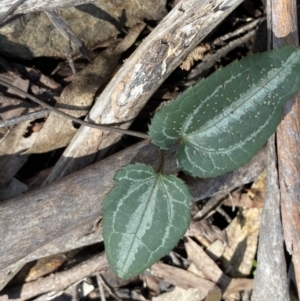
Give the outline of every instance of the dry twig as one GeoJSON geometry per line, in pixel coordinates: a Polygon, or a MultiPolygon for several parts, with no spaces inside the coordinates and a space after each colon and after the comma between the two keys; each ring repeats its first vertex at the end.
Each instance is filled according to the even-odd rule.
{"type": "Polygon", "coordinates": [[[41,294],[49,292],[59,292],[64,290],[71,285],[76,282],[81,280],[86,277],[109,267],[106,258],[106,257],[102,252],[102,254],[95,256],[92,258],[83,262],[72,268],[65,271],[59,272],[37,280],[32,282],[26,283],[20,287],[9,288],[2,291],[0,297],[0,301],[7,301],[13,299],[16,301],[21,301],[29,299],[41,294]]]}
{"type": "MultiPolygon", "coordinates": [[[[0,205],[0,236],[2,240],[0,247],[0,269],[3,269],[3,275],[0,279],[0,286],[7,274],[13,274],[18,265],[18,259],[21,264],[43,257],[63,252],[98,242],[102,240],[101,234],[102,228],[100,223],[102,203],[106,193],[114,183],[112,179],[115,172],[123,166],[130,163],[141,162],[154,166],[157,164],[157,148],[145,140],[81,171],[68,176],[54,183],[36,191],[32,191],[12,200],[2,201],[0,205]],[[22,218],[15,214],[16,210],[22,213],[22,218]],[[35,228],[31,225],[40,225],[35,228]],[[14,265],[9,268],[10,263],[14,265]],[[21,244],[22,248],[17,247],[21,244]]],[[[228,190],[250,182],[261,173],[264,167],[265,154],[263,149],[252,161],[238,170],[214,179],[208,179],[204,180],[185,177],[185,181],[190,188],[195,199],[201,199],[213,195],[221,189],[228,190]]],[[[165,173],[176,173],[178,170],[175,159],[176,146],[166,152],[165,173]]]]}
{"type": "Polygon", "coordinates": [[[106,131],[119,133],[126,134],[130,134],[131,136],[135,136],[141,138],[147,139],[150,137],[146,134],[140,133],[141,132],[129,131],[120,128],[116,128],[111,125],[105,125],[88,122],[81,120],[63,112],[40,100],[26,92],[0,79],[0,84],[8,88],[10,88],[16,91],[21,95],[28,98],[33,101],[48,109],[48,110],[56,113],[79,124],[100,130],[106,130],[106,131]]]}
{"type": "Polygon", "coordinates": [[[41,110],[23,115],[6,120],[0,120],[0,128],[3,127],[9,127],[20,123],[24,121],[32,120],[45,117],[45,116],[49,115],[50,111],[47,109],[43,110],[41,110]]]}
{"type": "MultiPolygon", "coordinates": [[[[89,114],[88,119],[104,124],[118,122],[128,119],[133,120],[137,115],[151,96],[168,76],[181,62],[196,45],[232,11],[242,0],[231,1],[229,5],[220,9],[217,0],[209,1],[188,0],[178,4],[150,34],[124,64],[104,90],[96,99],[95,103],[89,114]]],[[[83,158],[87,158],[92,162],[100,159],[106,154],[107,150],[121,138],[120,134],[105,133],[101,131],[97,132],[87,128],[80,128],[48,177],[45,183],[49,183],[78,169],[78,162],[83,158]]],[[[129,127],[130,123],[126,123],[121,127],[129,127]]]]}
{"type": "Polygon", "coordinates": [[[99,272],[97,272],[96,275],[97,282],[99,290],[100,296],[101,301],[106,301],[106,298],[104,292],[103,285],[103,281],[99,272]]]}

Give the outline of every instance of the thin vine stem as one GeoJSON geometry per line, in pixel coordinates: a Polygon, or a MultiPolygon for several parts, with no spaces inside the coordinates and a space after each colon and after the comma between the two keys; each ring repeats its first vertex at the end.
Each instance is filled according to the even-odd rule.
{"type": "Polygon", "coordinates": [[[150,138],[148,134],[143,133],[135,131],[128,130],[120,128],[117,128],[107,125],[92,123],[79,119],[63,112],[42,101],[30,94],[0,79],[0,84],[8,88],[10,88],[14,90],[19,94],[48,109],[52,112],[53,112],[64,117],[84,126],[86,126],[97,129],[102,130],[124,134],[145,139],[149,139],[150,138]]]}
{"type": "Polygon", "coordinates": [[[157,147],[157,148],[159,152],[159,161],[158,166],[156,170],[157,173],[159,173],[163,174],[163,171],[165,163],[165,158],[164,151],[157,147]]]}

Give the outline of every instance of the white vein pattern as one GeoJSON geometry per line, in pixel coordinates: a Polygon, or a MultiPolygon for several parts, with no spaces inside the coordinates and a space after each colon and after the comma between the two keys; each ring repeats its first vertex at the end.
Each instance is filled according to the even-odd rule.
{"type": "Polygon", "coordinates": [[[286,46],[267,53],[250,56],[241,61],[236,61],[223,69],[219,70],[207,79],[202,81],[194,87],[188,89],[167,107],[162,108],[154,117],[149,133],[154,143],[162,148],[169,148],[175,141],[180,139],[182,144],[177,155],[177,163],[185,172],[194,176],[207,177],[214,177],[237,168],[251,159],[263,145],[275,130],[282,117],[283,104],[299,90],[300,84],[299,70],[300,66],[300,50],[290,46],[286,46]]]}
{"type": "Polygon", "coordinates": [[[155,173],[152,168],[143,164],[137,164],[133,165],[128,165],[118,172],[114,178],[117,184],[108,194],[104,204],[104,233],[103,233],[107,255],[113,270],[120,276],[125,278],[129,278],[139,273],[157,261],[174,247],[178,241],[184,234],[189,225],[192,197],[184,183],[179,179],[174,176],[166,176],[155,173]]]}

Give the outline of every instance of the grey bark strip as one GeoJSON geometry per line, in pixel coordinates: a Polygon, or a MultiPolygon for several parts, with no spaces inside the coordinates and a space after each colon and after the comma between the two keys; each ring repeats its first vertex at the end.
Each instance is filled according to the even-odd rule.
{"type": "MultiPolygon", "coordinates": [[[[100,96],[96,98],[96,102],[87,119],[104,124],[114,123],[134,119],[154,92],[168,76],[181,62],[195,46],[201,42],[206,35],[210,32],[231,12],[242,2],[241,0],[231,1],[231,5],[221,10],[217,9],[220,1],[198,0],[187,0],[178,4],[160,23],[142,43],[139,47],[124,64],[104,90],[100,96]]],[[[91,164],[94,160],[103,157],[109,147],[118,141],[121,135],[84,128],[80,128],[47,179],[45,184],[52,182],[56,179],[77,170],[76,164],[85,156],[84,166],[91,164]]],[[[126,123],[122,127],[129,127],[131,123],[126,123]]]]}
{"type": "MultiPolygon", "coordinates": [[[[64,229],[56,222],[59,218],[59,211],[56,210],[57,213],[50,216],[50,222],[51,226],[56,228],[55,233],[57,233],[58,237],[41,246],[36,243],[44,239],[40,234],[38,228],[32,228],[33,234],[30,239],[29,244],[34,246],[33,251],[26,254],[18,261],[20,249],[14,249],[13,252],[14,263],[0,270],[0,291],[9,282],[25,263],[44,257],[59,253],[65,252],[99,242],[103,241],[102,236],[102,225],[98,222],[101,217],[101,212],[95,212],[96,216],[86,221],[82,224],[76,218],[78,214],[76,211],[70,213],[71,221],[75,217],[75,227],[63,233],[64,229]]],[[[213,179],[202,180],[185,176],[184,181],[188,184],[195,199],[199,200],[210,197],[220,191],[230,191],[242,185],[253,181],[265,168],[266,156],[265,147],[250,162],[236,171],[213,179]]],[[[97,196],[98,191],[102,191],[105,183],[110,180],[105,177],[101,179],[94,177],[93,172],[90,174],[89,169],[96,170],[100,170],[104,169],[104,174],[110,166],[106,162],[107,159],[88,168],[84,171],[77,173],[78,176],[69,180],[71,176],[64,178],[61,187],[69,186],[71,191],[75,181],[77,184],[83,182],[81,189],[81,195],[77,196],[76,202],[80,202],[83,209],[85,205],[86,200],[85,195],[89,194],[97,196]],[[93,181],[93,190],[88,190],[84,183],[93,181]]],[[[120,167],[134,161],[143,162],[149,164],[157,164],[157,150],[147,140],[137,144],[125,151],[118,154],[112,158],[114,163],[119,160],[120,167]]],[[[176,149],[173,149],[167,156],[165,173],[177,172],[174,159],[176,149]]],[[[14,239],[19,240],[19,231],[28,223],[27,219],[17,220],[14,221],[15,227],[9,235],[14,239]]],[[[7,212],[2,211],[0,202],[0,217],[4,219],[8,212],[12,212],[18,208],[18,201],[10,203],[7,212]]],[[[25,194],[23,198],[17,199],[21,202],[28,200],[29,211],[34,209],[30,206],[35,206],[35,198],[30,194],[25,194]]],[[[51,185],[39,190],[39,194],[48,196],[52,194],[56,186],[51,185]]],[[[39,220],[39,212],[43,207],[43,203],[40,203],[40,207],[36,208],[36,224],[43,224],[44,220],[39,220]]],[[[64,197],[70,204],[74,201],[72,193],[65,193],[64,197]]],[[[61,199],[53,199],[51,210],[54,211],[61,199]]],[[[0,257],[5,255],[1,252],[9,252],[5,247],[0,253],[0,257]]],[[[63,194],[63,191],[57,191],[56,196],[63,194]]],[[[105,196],[99,196],[99,203],[105,196]]],[[[74,207],[70,206],[68,210],[72,211],[74,207]]],[[[36,199],[41,199],[38,195],[36,199]]]]}
{"type": "Polygon", "coordinates": [[[54,254],[67,252],[70,250],[76,249],[103,241],[102,234],[102,229],[101,225],[94,227],[99,222],[99,216],[97,218],[86,222],[85,224],[81,224],[65,234],[53,240],[39,248],[38,249],[3,269],[0,270],[0,292],[7,284],[21,269],[26,263],[41,258],[54,254]]]}
{"type": "Polygon", "coordinates": [[[19,6],[24,2],[27,0],[19,0],[12,5],[11,6],[7,11],[0,16],[0,24],[5,21],[7,17],[13,13],[18,7],[19,6]]]}
{"type": "MultiPolygon", "coordinates": [[[[16,198],[0,202],[0,236],[2,240],[0,247],[0,270],[25,257],[29,261],[94,243],[102,239],[100,234],[95,235],[91,240],[85,241],[81,239],[87,239],[88,235],[93,233],[95,226],[101,217],[102,203],[107,192],[113,185],[112,178],[116,171],[126,164],[140,162],[153,166],[157,166],[157,148],[145,140],[85,169],[68,176],[46,187],[32,191],[16,198]]],[[[229,190],[253,180],[264,168],[264,155],[260,152],[251,162],[238,170],[215,179],[206,180],[185,178],[186,183],[188,184],[195,199],[202,199],[217,193],[219,189],[229,190]],[[250,178],[248,172],[251,169],[250,178]]],[[[175,160],[176,146],[166,152],[165,174],[175,173],[178,171],[175,160]]]]}
{"type": "Polygon", "coordinates": [[[43,110],[41,110],[23,115],[6,120],[0,120],[0,128],[3,127],[14,126],[12,125],[18,124],[21,122],[29,120],[32,120],[44,117],[48,115],[49,115],[50,111],[47,109],[43,110]]]}
{"type": "MultiPolygon", "coordinates": [[[[300,228],[299,224],[300,204],[300,184],[299,180],[300,176],[300,131],[299,127],[300,107],[300,92],[292,99],[287,102],[284,108],[285,116],[278,128],[276,133],[277,143],[278,171],[280,196],[281,200],[281,211],[284,237],[286,249],[292,256],[298,294],[298,299],[300,296],[300,228]]],[[[271,1],[272,9],[272,35],[273,47],[276,47],[287,44],[299,46],[299,34],[297,18],[297,1],[293,0],[277,1],[271,1]]]]}
{"type": "Polygon", "coordinates": [[[27,300],[39,295],[52,291],[57,293],[64,290],[68,287],[74,283],[83,279],[84,278],[97,272],[108,268],[108,264],[104,253],[101,253],[67,270],[56,273],[43,278],[41,278],[32,282],[26,283],[21,286],[18,286],[2,291],[0,297],[0,301],[7,301],[13,299],[17,301],[27,300]]]}
{"type": "Polygon", "coordinates": [[[274,139],[274,134],[268,144],[268,157],[267,180],[267,184],[264,202],[261,225],[259,240],[258,257],[258,265],[256,270],[254,287],[251,299],[253,301],[276,301],[289,300],[289,296],[286,278],[286,266],[284,252],[284,246],[282,226],[280,218],[280,197],[278,187],[278,181],[276,167],[276,161],[274,139]]]}
{"type": "MultiPolygon", "coordinates": [[[[42,11],[48,9],[53,9],[57,8],[74,6],[93,2],[93,0],[26,0],[25,2],[20,5],[17,9],[13,11],[13,14],[24,14],[29,12],[38,11],[42,11]]],[[[11,0],[1,0],[0,3],[0,14],[2,13],[6,13],[9,9],[17,3],[20,1],[16,1],[15,0],[13,4],[11,0]]]]}
{"type": "MultiPolygon", "coordinates": [[[[287,102],[284,109],[286,115],[276,132],[277,144],[278,170],[275,165],[276,159],[274,141],[270,143],[270,158],[268,164],[269,173],[267,179],[268,186],[263,215],[258,253],[258,270],[257,270],[254,290],[251,301],[284,300],[290,300],[287,285],[287,277],[282,228],[284,233],[285,245],[288,251],[293,254],[293,260],[298,290],[299,295],[300,276],[299,263],[300,259],[299,248],[300,235],[299,226],[299,196],[300,192],[299,179],[299,168],[300,164],[299,149],[299,117],[300,111],[299,92],[295,99],[287,102]],[[281,210],[282,224],[281,224],[279,207],[281,204],[281,210]]],[[[282,1],[272,1],[267,1],[268,33],[268,39],[269,47],[277,47],[286,44],[299,45],[298,34],[296,1],[292,0],[282,1]]]]}

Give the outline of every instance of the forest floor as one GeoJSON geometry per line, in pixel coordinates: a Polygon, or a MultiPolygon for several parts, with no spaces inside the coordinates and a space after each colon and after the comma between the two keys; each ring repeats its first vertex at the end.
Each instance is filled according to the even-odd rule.
{"type": "MultiPolygon", "coordinates": [[[[247,166],[219,182],[205,182],[200,185],[208,193],[198,193],[192,214],[198,217],[177,246],[156,265],[130,280],[123,280],[115,276],[106,264],[104,245],[99,232],[99,238],[79,245],[66,246],[63,252],[41,253],[48,256],[32,257],[16,264],[17,258],[0,272],[0,300],[54,300],[58,301],[111,300],[151,300],[155,301],[174,300],[203,300],[203,295],[199,293],[198,277],[207,279],[219,284],[223,294],[207,294],[206,300],[250,301],[256,267],[257,249],[266,181],[265,161],[265,149],[247,166]]],[[[48,12],[33,12],[7,19],[0,25],[0,79],[7,81],[53,106],[83,120],[93,105],[95,94],[99,96],[116,72],[179,1],[152,0],[144,8],[141,0],[126,0],[121,8],[118,1],[112,1],[108,4],[97,1],[70,9],[63,8],[58,11],[75,33],[71,38],[73,47],[52,23],[57,16],[48,12]]],[[[51,183],[49,176],[80,127],[77,123],[62,118],[41,105],[33,104],[28,98],[13,90],[0,86],[0,155],[0,199],[4,209],[10,199],[43,189],[51,183]]],[[[130,130],[146,133],[156,109],[166,102],[174,99],[187,88],[233,61],[254,53],[265,51],[267,47],[265,9],[261,1],[247,1],[240,5],[217,26],[205,38],[181,63],[156,90],[139,112],[130,126],[130,130]]],[[[91,154],[86,152],[84,163],[80,163],[82,168],[134,148],[142,139],[125,135],[110,147],[105,146],[90,158],[91,154]]],[[[33,220],[32,227],[52,227],[47,224],[36,224],[33,220]]],[[[24,217],[23,212],[14,213],[21,221],[24,217]]],[[[48,237],[39,247],[52,242],[48,237]]],[[[292,285],[290,295],[297,301],[292,285]]],[[[24,248],[21,242],[15,248],[24,248]]]]}

